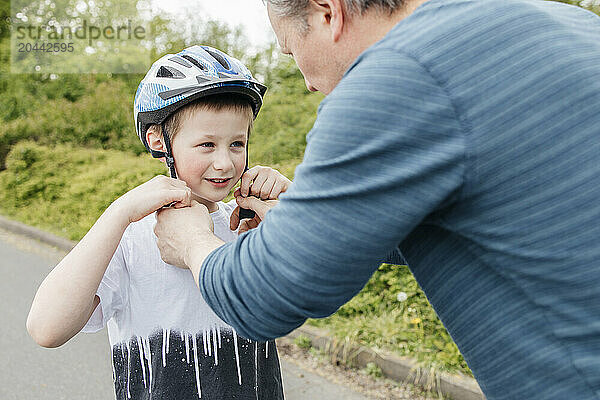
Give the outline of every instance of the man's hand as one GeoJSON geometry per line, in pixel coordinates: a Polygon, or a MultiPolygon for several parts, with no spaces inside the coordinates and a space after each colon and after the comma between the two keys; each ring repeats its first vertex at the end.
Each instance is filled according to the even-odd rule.
{"type": "Polygon", "coordinates": [[[292,182],[279,172],[269,167],[255,166],[244,173],[241,178],[240,188],[240,192],[243,197],[254,196],[264,200],[271,199],[277,199],[281,193],[285,192],[292,183],[292,182]]]}
{"type": "Polygon", "coordinates": [[[240,193],[239,187],[234,193],[238,206],[233,212],[230,219],[230,229],[234,230],[239,227],[238,233],[242,233],[257,227],[264,218],[268,211],[277,205],[279,201],[277,200],[262,200],[252,196],[248,197],[242,197],[240,193]],[[251,219],[245,219],[240,221],[239,214],[240,207],[255,211],[255,217],[251,219]]]}
{"type": "Polygon", "coordinates": [[[231,215],[230,222],[230,229],[234,230],[239,227],[238,233],[242,233],[258,226],[268,211],[277,204],[279,195],[287,190],[292,183],[289,179],[279,172],[269,167],[255,166],[244,173],[242,177],[240,186],[234,193],[238,206],[231,215]],[[247,219],[240,221],[239,214],[240,207],[255,211],[255,217],[251,219],[247,219]]]}
{"type": "Polygon", "coordinates": [[[213,234],[213,223],[206,206],[192,200],[191,207],[176,209],[163,209],[157,212],[157,221],[154,232],[157,237],[157,244],[160,251],[162,260],[167,263],[185,269],[190,269],[197,285],[200,268],[205,258],[215,249],[225,243],[213,234]]]}

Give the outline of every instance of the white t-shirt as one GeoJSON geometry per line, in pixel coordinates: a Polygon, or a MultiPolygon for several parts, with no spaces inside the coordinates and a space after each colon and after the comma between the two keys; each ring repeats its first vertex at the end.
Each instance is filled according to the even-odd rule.
{"type": "MultiPolygon", "coordinates": [[[[278,359],[274,342],[267,343],[250,341],[239,336],[211,310],[202,297],[190,271],[169,265],[162,261],[153,230],[157,218],[154,213],[127,228],[98,288],[99,304],[82,331],[95,332],[107,325],[112,352],[116,394],[118,399],[145,399],[151,397],[165,399],[189,399],[197,396],[206,399],[256,398],[273,399],[283,398],[283,393],[278,359]]],[[[219,202],[217,211],[210,214],[213,220],[215,235],[226,242],[237,239],[237,232],[229,230],[229,218],[236,206],[235,201],[227,203],[219,202]]]]}

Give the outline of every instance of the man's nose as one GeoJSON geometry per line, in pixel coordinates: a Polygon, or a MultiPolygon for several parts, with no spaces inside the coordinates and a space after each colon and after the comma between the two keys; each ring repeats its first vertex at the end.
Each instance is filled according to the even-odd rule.
{"type": "Polygon", "coordinates": [[[318,89],[313,86],[312,85],[308,80],[308,79],[305,78],[305,82],[306,86],[309,91],[314,92],[318,91],[318,89]]]}

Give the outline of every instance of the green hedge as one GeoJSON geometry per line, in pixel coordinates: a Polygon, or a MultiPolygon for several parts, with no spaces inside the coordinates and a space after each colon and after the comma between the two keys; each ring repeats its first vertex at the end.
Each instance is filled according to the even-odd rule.
{"type": "Polygon", "coordinates": [[[135,132],[132,114],[133,93],[126,94],[123,83],[117,80],[110,82],[104,82],[93,86],[93,90],[80,97],[74,102],[62,97],[51,99],[32,105],[29,115],[0,124],[0,171],[10,148],[20,141],[29,140],[48,145],[67,143],[105,149],[113,149],[130,152],[134,154],[141,154],[145,151],[135,132]]]}
{"type": "Polygon", "coordinates": [[[31,142],[22,142],[13,147],[6,160],[6,170],[0,173],[0,213],[73,240],[78,240],[83,236],[108,205],[122,194],[156,175],[166,171],[163,164],[147,155],[139,156],[113,150],[103,150],[74,147],[70,145],[59,145],[48,147],[31,142]]]}
{"type": "MultiPolygon", "coordinates": [[[[13,146],[22,141],[34,141],[42,145],[69,144],[93,148],[118,150],[136,155],[146,153],[136,134],[133,119],[133,100],[135,92],[134,85],[141,77],[111,78],[102,75],[74,77],[66,75],[53,79],[37,76],[31,77],[19,76],[19,84],[3,81],[7,88],[6,96],[0,98],[0,109],[10,115],[0,115],[4,121],[0,126],[0,171],[5,168],[5,158],[13,146]],[[12,118],[13,114],[19,118],[12,118]]],[[[251,164],[262,164],[277,167],[288,176],[292,176],[294,167],[300,162],[306,145],[305,137],[315,120],[317,107],[323,96],[319,94],[312,94],[307,91],[297,68],[289,62],[284,62],[272,71],[271,86],[251,137],[250,146],[251,164]]]]}

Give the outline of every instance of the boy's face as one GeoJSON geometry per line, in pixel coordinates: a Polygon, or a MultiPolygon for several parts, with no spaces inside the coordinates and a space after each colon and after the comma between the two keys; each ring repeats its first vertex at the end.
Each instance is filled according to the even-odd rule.
{"type": "Polygon", "coordinates": [[[206,110],[198,110],[185,120],[173,140],[172,147],[178,178],[186,182],[193,192],[195,199],[203,203],[220,201],[225,198],[243,174],[246,161],[247,134],[249,123],[247,115],[243,113],[225,109],[220,111],[206,110]]]}

